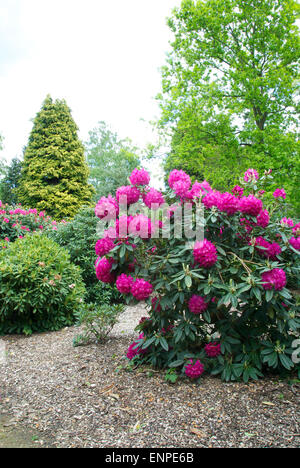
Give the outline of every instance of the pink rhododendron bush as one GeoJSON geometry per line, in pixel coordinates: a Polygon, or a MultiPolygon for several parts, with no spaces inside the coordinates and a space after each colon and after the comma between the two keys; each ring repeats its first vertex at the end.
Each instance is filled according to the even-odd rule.
{"type": "Polygon", "coordinates": [[[12,207],[5,205],[0,201],[0,240],[1,246],[5,248],[9,242],[13,242],[17,239],[22,238],[29,233],[41,232],[45,230],[57,230],[57,222],[53,220],[43,211],[39,212],[35,209],[25,209],[21,206],[12,207]]]}
{"type": "Polygon", "coordinates": [[[101,282],[115,284],[128,303],[146,301],[150,313],[138,323],[139,336],[127,351],[127,358],[135,362],[165,369],[194,380],[199,379],[203,374],[220,375],[224,381],[257,379],[268,372],[285,373],[299,372],[300,351],[299,332],[299,275],[300,223],[285,216],[287,202],[284,189],[280,187],[272,194],[273,203],[264,204],[264,194],[272,177],[270,171],[261,176],[253,169],[249,169],[241,179],[240,185],[233,188],[231,192],[221,193],[212,189],[207,181],[192,183],[189,175],[180,170],[173,170],[169,175],[167,192],[163,194],[149,186],[150,178],[147,171],[135,169],[130,178],[130,185],[118,189],[115,196],[103,197],[96,206],[95,213],[99,220],[99,239],[95,247],[98,258],[95,263],[96,276],[101,282]]]}

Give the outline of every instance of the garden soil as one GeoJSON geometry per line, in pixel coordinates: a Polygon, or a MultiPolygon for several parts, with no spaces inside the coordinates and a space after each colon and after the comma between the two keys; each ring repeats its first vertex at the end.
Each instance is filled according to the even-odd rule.
{"type": "Polygon", "coordinates": [[[0,447],[35,447],[80,448],[84,447],[127,448],[169,448],[244,447],[291,448],[300,446],[300,431],[299,408],[300,387],[297,381],[291,382],[280,380],[275,376],[248,383],[222,383],[220,379],[204,376],[199,385],[184,379],[172,384],[165,381],[165,373],[146,368],[127,369],[126,351],[136,333],[134,329],[141,317],[148,316],[144,306],[139,305],[127,308],[105,344],[95,344],[74,348],[72,344],[74,337],[81,331],[74,327],[51,333],[38,334],[30,337],[16,336],[5,337],[6,359],[0,366],[0,447]]]}

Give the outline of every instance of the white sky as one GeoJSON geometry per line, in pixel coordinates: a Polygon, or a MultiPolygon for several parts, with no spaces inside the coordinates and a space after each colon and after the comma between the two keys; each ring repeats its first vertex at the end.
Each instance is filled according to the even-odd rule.
{"type": "Polygon", "coordinates": [[[170,16],[173,8],[180,5],[180,0],[0,0],[0,133],[5,137],[4,148],[0,155],[9,161],[14,157],[22,154],[22,148],[26,145],[32,125],[31,120],[40,109],[43,101],[49,92],[54,99],[65,98],[80,129],[79,136],[84,142],[88,137],[88,132],[97,125],[97,121],[104,120],[121,138],[130,137],[137,146],[142,147],[153,139],[151,126],[146,123],[160,114],[154,98],[161,89],[161,77],[159,68],[165,64],[165,57],[172,36],[165,19],[170,16]]]}

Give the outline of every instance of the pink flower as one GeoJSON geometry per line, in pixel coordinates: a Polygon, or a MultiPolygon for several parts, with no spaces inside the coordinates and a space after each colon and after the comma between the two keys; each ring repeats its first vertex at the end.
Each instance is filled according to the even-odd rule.
{"type": "Polygon", "coordinates": [[[149,184],[150,180],[150,176],[146,170],[144,169],[138,170],[136,167],[132,173],[129,179],[132,185],[139,186],[144,186],[149,184]]]}
{"type": "Polygon", "coordinates": [[[113,283],[115,279],[114,275],[111,272],[113,261],[112,259],[108,259],[104,257],[100,258],[100,256],[96,261],[95,263],[96,273],[97,278],[104,283],[113,283]]]}
{"type": "Polygon", "coordinates": [[[137,279],[133,284],[131,290],[132,295],[139,301],[142,301],[146,299],[151,295],[153,291],[153,287],[148,281],[141,279],[137,279]]]}
{"type": "Polygon", "coordinates": [[[289,241],[290,245],[296,250],[300,250],[300,237],[294,238],[296,237],[292,237],[289,241]]]}
{"type": "Polygon", "coordinates": [[[241,198],[243,196],[244,190],[243,188],[237,185],[238,186],[236,186],[232,189],[232,193],[239,198],[241,198]]]}
{"type": "Polygon", "coordinates": [[[255,197],[254,195],[250,194],[250,195],[246,197],[242,197],[240,200],[240,210],[242,213],[250,215],[256,217],[260,214],[263,208],[263,204],[261,200],[255,197]]]}
{"type": "Polygon", "coordinates": [[[188,377],[192,379],[196,379],[200,377],[203,374],[204,370],[204,365],[198,360],[194,363],[193,364],[193,360],[191,359],[189,364],[185,366],[185,373],[188,377]]]}
{"type": "Polygon", "coordinates": [[[178,180],[180,181],[174,182],[173,187],[173,189],[178,197],[183,198],[188,198],[189,196],[189,194],[190,182],[182,180],[178,180]]]}
{"type": "Polygon", "coordinates": [[[123,186],[117,189],[116,195],[117,201],[121,204],[130,205],[138,202],[140,198],[141,194],[141,193],[136,187],[128,186],[123,186]]]}
{"type": "Polygon", "coordinates": [[[97,241],[95,248],[96,255],[102,257],[109,253],[115,246],[114,242],[108,237],[107,237],[97,241]]]}
{"type": "Polygon", "coordinates": [[[221,353],[221,345],[215,342],[211,342],[206,345],[204,349],[207,356],[210,357],[214,358],[219,356],[221,353]]]}
{"type": "Polygon", "coordinates": [[[226,192],[221,194],[217,201],[217,206],[219,210],[225,212],[230,216],[236,213],[239,209],[239,199],[235,197],[235,196],[228,192],[226,192]]]}
{"type": "Polygon", "coordinates": [[[265,228],[268,226],[270,219],[269,214],[267,210],[262,210],[258,216],[257,217],[257,226],[259,226],[265,228]]]}
{"type": "Polygon", "coordinates": [[[119,292],[123,294],[129,294],[131,291],[132,286],[134,282],[134,279],[130,276],[125,275],[127,274],[122,274],[117,278],[116,285],[116,286],[119,292]]]}
{"type": "Polygon", "coordinates": [[[205,195],[211,191],[212,191],[212,189],[209,183],[205,180],[201,183],[200,183],[197,181],[194,183],[191,189],[190,193],[192,198],[197,197],[201,197],[204,193],[205,195]]]}
{"type": "MultiPolygon", "coordinates": [[[[140,346],[136,346],[138,345],[138,342],[133,342],[129,347],[127,353],[127,357],[130,361],[131,360],[136,356],[141,354],[145,354],[147,351],[147,349],[142,349],[142,343],[140,346]]],[[[144,335],[142,332],[137,339],[140,340],[144,339],[144,335]]]]}
{"type": "Polygon", "coordinates": [[[10,222],[9,219],[5,218],[3,218],[3,222],[8,223],[10,222]]]}
{"type": "Polygon", "coordinates": [[[274,260],[276,259],[277,255],[281,254],[282,250],[280,246],[275,242],[271,244],[263,238],[259,236],[260,237],[256,237],[255,244],[256,248],[258,245],[258,251],[261,255],[267,258],[274,260]],[[263,249],[260,249],[259,247],[263,247],[263,249]]]}
{"type": "Polygon", "coordinates": [[[221,195],[221,193],[217,191],[210,191],[204,198],[203,196],[202,202],[207,209],[211,208],[214,206],[218,206],[221,195]]]}
{"type": "Polygon", "coordinates": [[[257,171],[254,169],[249,169],[245,172],[244,177],[244,181],[246,182],[250,182],[248,181],[252,180],[254,181],[259,179],[259,175],[257,171]]]}
{"type": "Polygon", "coordinates": [[[195,244],[193,253],[195,261],[205,268],[208,268],[214,265],[217,261],[217,252],[216,248],[213,243],[205,239],[202,241],[196,242],[195,244]]]}
{"type": "Polygon", "coordinates": [[[286,194],[284,190],[285,189],[281,189],[277,188],[274,192],[273,194],[274,198],[278,198],[280,197],[284,199],[286,198],[286,194]]]}
{"type": "Polygon", "coordinates": [[[164,204],[165,202],[163,195],[160,192],[153,188],[151,188],[148,192],[143,198],[143,200],[146,206],[150,209],[156,209],[160,206],[164,204]],[[155,207],[153,207],[153,205],[158,205],[155,207]]]}
{"type": "Polygon", "coordinates": [[[263,288],[266,290],[271,290],[273,289],[278,290],[282,290],[286,285],[287,279],[286,281],[286,276],[285,272],[281,269],[276,268],[274,269],[266,272],[262,274],[263,288]]]}
{"type": "Polygon", "coordinates": [[[128,229],[130,234],[141,237],[141,238],[146,239],[150,238],[156,231],[156,226],[152,223],[151,219],[146,216],[142,214],[133,217],[131,221],[130,222],[128,229]]]}
{"type": "Polygon", "coordinates": [[[95,215],[99,218],[101,219],[106,218],[109,220],[115,220],[119,213],[119,207],[116,199],[114,198],[110,195],[107,196],[109,197],[102,197],[98,202],[95,209],[95,215]]]}
{"type": "Polygon", "coordinates": [[[282,218],[280,222],[282,226],[286,226],[293,227],[294,225],[294,223],[292,219],[291,218],[287,218],[285,217],[283,218],[282,218]]]}
{"type": "Polygon", "coordinates": [[[191,180],[188,174],[186,174],[183,170],[179,170],[175,169],[170,173],[169,180],[168,180],[170,188],[174,189],[174,184],[179,181],[184,182],[188,188],[189,188],[191,184],[191,180]]]}
{"type": "Polygon", "coordinates": [[[189,310],[194,314],[201,314],[206,311],[208,307],[208,302],[207,304],[202,296],[193,295],[190,299],[188,305],[189,306],[189,310]]]}

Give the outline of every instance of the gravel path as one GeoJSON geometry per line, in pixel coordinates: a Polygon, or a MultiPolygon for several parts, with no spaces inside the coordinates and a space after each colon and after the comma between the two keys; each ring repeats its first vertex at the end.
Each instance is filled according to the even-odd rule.
{"type": "Polygon", "coordinates": [[[124,356],[134,334],[134,328],[141,317],[147,315],[143,306],[128,307],[106,344],[73,348],[72,341],[79,329],[71,328],[58,332],[35,335],[27,338],[14,336],[4,338],[7,362],[0,364],[0,412],[10,427],[18,431],[25,429],[34,434],[39,446],[69,448],[76,447],[184,448],[207,447],[299,447],[300,435],[299,406],[299,386],[268,379],[246,385],[241,383],[224,384],[218,379],[204,377],[200,386],[188,381],[180,381],[173,385],[165,382],[163,372],[150,374],[144,369],[137,369],[132,372],[125,371],[126,360],[124,356]]]}

